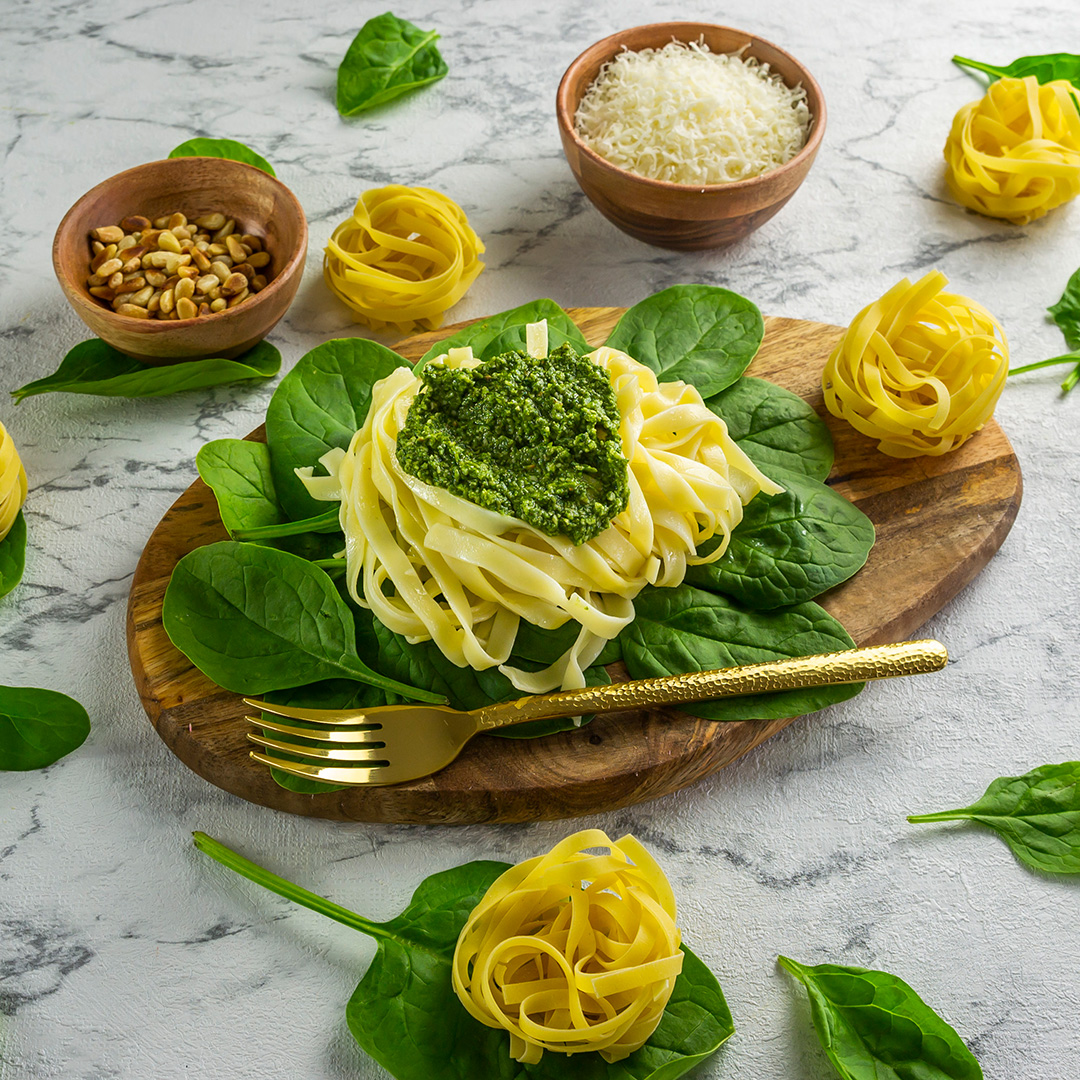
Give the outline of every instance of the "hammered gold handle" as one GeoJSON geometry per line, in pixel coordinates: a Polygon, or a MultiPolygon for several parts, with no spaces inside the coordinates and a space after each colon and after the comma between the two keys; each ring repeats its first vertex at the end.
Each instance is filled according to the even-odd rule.
{"type": "Polygon", "coordinates": [[[724,697],[765,693],[933,672],[944,668],[949,658],[945,646],[934,640],[919,640],[714,670],[624,682],[519,699],[488,706],[474,712],[480,732],[533,720],[686,703],[724,697]]]}

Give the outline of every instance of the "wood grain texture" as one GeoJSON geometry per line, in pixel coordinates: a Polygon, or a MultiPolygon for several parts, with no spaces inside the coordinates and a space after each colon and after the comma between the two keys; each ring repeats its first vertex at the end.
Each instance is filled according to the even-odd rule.
{"type": "MultiPolygon", "coordinates": [[[[208,781],[249,801],[289,812],[342,820],[437,823],[504,822],[572,817],[609,810],[669,794],[729,764],[783,729],[791,720],[719,723],[661,711],[632,711],[599,717],[583,729],[529,741],[478,736],[454,764],[433,777],[392,787],[350,789],[313,796],[285,791],[273,781],[267,769],[249,759],[241,699],[213,685],[172,646],[161,625],[161,602],[174,564],[190,549],[225,538],[212,492],[198,479],[168,511],[149,539],[133,580],[128,609],[128,643],[132,671],[146,711],[159,734],[182,762],[208,781]]],[[[1020,469],[1008,440],[994,420],[959,450],[939,458],[893,459],[878,453],[872,442],[824,412],[819,382],[822,366],[842,328],[787,319],[767,318],[765,342],[748,373],[769,379],[805,397],[827,421],[836,444],[836,462],[829,483],[867,513],[877,528],[877,542],[863,570],[819,600],[862,645],[907,639],[976,575],[1005,539],[1019,508],[1022,488],[1020,469]]],[[[591,343],[603,342],[622,309],[570,309],[570,313],[591,343]]],[[[397,350],[413,361],[453,328],[403,341],[397,350]]]]}
{"type": "Polygon", "coordinates": [[[648,244],[678,250],[697,250],[725,246],[750,234],[777,213],[798,189],[813,164],[826,128],[826,105],[821,89],[808,69],[780,47],[741,30],[709,23],[669,22],[638,26],[619,32],[593,44],[572,62],[561,80],[556,97],[556,117],[565,156],[578,184],[597,209],[622,231],[648,244]],[[602,67],[624,49],[634,52],[667,46],[672,40],[687,42],[703,41],[714,54],[739,53],[764,63],[790,87],[803,86],[811,119],[807,142],[793,159],[754,178],[713,185],[682,184],[652,179],[621,169],[589,148],[575,132],[575,115],[582,99],[602,67]]]}

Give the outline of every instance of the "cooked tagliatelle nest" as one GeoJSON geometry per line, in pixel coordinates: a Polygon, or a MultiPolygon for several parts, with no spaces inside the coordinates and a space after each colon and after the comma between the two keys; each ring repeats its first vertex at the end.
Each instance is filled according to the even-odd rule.
{"type": "Polygon", "coordinates": [[[0,540],[4,539],[10,531],[20,510],[25,502],[28,488],[26,474],[12,438],[0,422],[0,540]]]}
{"type": "Polygon", "coordinates": [[[947,186],[961,204],[986,215],[1024,225],[1080,194],[1080,91],[1063,79],[1039,85],[1034,75],[1022,79],[1003,78],[992,84],[984,97],[963,107],[955,116],[944,150],[947,186]]]}
{"type": "Polygon", "coordinates": [[[324,278],[330,289],[353,311],[354,318],[378,331],[391,326],[404,335],[416,329],[435,329],[442,324],[443,314],[461,298],[485,266],[478,258],[485,249],[458,203],[429,188],[392,185],[363,192],[354,209],[353,215],[334,230],[324,255],[324,278]]]}
{"type": "Polygon", "coordinates": [[[824,400],[828,410],[877,442],[879,451],[898,458],[943,454],[960,446],[991,418],[1008,373],[1008,346],[1003,329],[991,313],[971,299],[942,291],[948,280],[936,269],[914,284],[906,278],[860,312],[832,351],[823,373],[824,400]]]}
{"type": "Polygon", "coordinates": [[[470,916],[459,937],[453,960],[453,989],[471,1015],[488,1026],[509,1031],[511,1056],[526,1065],[540,1062],[544,1050],[569,1054],[597,1050],[609,1062],[621,1060],[643,1045],[657,1027],[683,963],[674,897],[664,873],[636,839],[628,835],[613,843],[602,830],[586,830],[568,837],[547,854],[514,866],[495,881],[470,916]],[[590,853],[600,847],[608,853],[590,853]]]}
{"type": "MultiPolygon", "coordinates": [[[[320,459],[330,476],[313,478],[311,468],[296,470],[315,499],[340,500],[349,593],[385,625],[412,643],[431,640],[452,663],[480,670],[496,667],[527,694],[584,686],[584,671],[634,616],[633,599],[645,585],[674,586],[681,583],[687,566],[719,559],[748,502],[760,491],[775,493],[782,489],[763,475],[730,437],[724,421],[706,407],[695,387],[681,382],[659,383],[651,370],[620,351],[603,347],[588,355],[611,377],[621,419],[622,452],[628,463],[629,503],[605,531],[579,546],[566,537],[547,535],[523,521],[484,508],[404,472],[395,455],[396,439],[422,381],[404,366],[374,385],[368,416],[346,451],[335,449],[320,459]],[[575,644],[551,666],[535,674],[507,665],[521,619],[550,630],[574,620],[581,626],[575,644]],[[697,547],[716,535],[723,540],[708,556],[697,556],[697,547]]],[[[546,322],[529,327],[529,355],[547,355],[546,322]]],[[[467,346],[431,361],[456,367],[479,364],[467,346]]]]}

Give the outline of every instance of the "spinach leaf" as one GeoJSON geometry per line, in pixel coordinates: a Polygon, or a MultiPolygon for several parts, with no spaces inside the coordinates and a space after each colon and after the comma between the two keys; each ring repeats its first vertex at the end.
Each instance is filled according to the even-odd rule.
{"type": "MultiPolygon", "coordinates": [[[[401,701],[396,695],[388,695],[380,689],[366,684],[334,679],[286,690],[273,691],[265,695],[265,700],[275,704],[320,709],[346,709],[376,707],[401,701]]],[[[271,767],[271,776],[281,787],[298,793],[317,794],[343,789],[346,785],[334,784],[299,776],[271,767]]],[[[264,730],[265,734],[285,742],[292,741],[288,735],[264,730]]],[[[303,721],[289,720],[290,724],[300,728],[312,726],[303,721]]],[[[268,714],[263,713],[263,719],[268,718],[268,714]]]]}
{"type": "Polygon", "coordinates": [[[11,392],[17,404],[31,396],[52,392],[57,392],[128,398],[157,397],[239,381],[270,378],[278,372],[281,362],[280,353],[274,346],[262,341],[236,359],[205,359],[158,366],[146,365],[121,353],[96,337],[78,344],[68,352],[57,371],[50,375],[26,384],[11,392]]]}
{"type": "Polygon", "coordinates": [[[266,159],[242,143],[229,139],[214,139],[197,137],[183,142],[169,153],[168,158],[193,157],[212,157],[233,160],[253,166],[267,173],[271,176],[276,176],[274,169],[266,159]]]}
{"type": "Polygon", "coordinates": [[[44,768],[78,748],[86,739],[91,729],[87,711],[71,697],[52,690],[24,687],[0,686],[0,771],[24,771],[44,768]]]}
{"type": "MultiPolygon", "coordinates": [[[[839,623],[813,602],[767,612],[749,611],[728,598],[683,584],[675,588],[646,587],[634,602],[636,617],[620,634],[624,661],[632,678],[645,678],[727,667],[854,648],[854,642],[839,623]]],[[[696,716],[723,721],[796,717],[852,697],[861,690],[863,683],[800,689],[721,699],[688,705],[681,710],[696,716]]]]}
{"type": "Polygon", "coordinates": [[[960,67],[975,70],[989,75],[991,83],[1000,78],[1023,78],[1033,74],[1040,84],[1062,79],[1080,87],[1080,56],[1066,53],[1057,53],[1021,57],[1006,66],[998,66],[972,60],[959,56],[953,56],[952,61],[960,67]]]}
{"type": "Polygon", "coordinates": [[[21,581],[25,567],[25,558],[27,539],[27,532],[24,513],[20,510],[6,536],[0,542],[0,597],[5,596],[21,581]]]}
{"type": "MultiPolygon", "coordinates": [[[[819,481],[774,469],[771,476],[786,489],[776,496],[760,493],[745,507],[743,519],[733,532],[727,552],[713,563],[687,567],[686,584],[728,594],[751,609],[766,610],[805,602],[851,577],[864,565],[875,540],[875,528],[868,518],[850,502],[819,481]]],[[[709,554],[720,543],[718,538],[702,546],[700,553],[709,554]]]]}
{"type": "Polygon", "coordinates": [[[887,972],[828,964],[809,967],[780,955],[779,964],[806,986],[810,1000],[812,1020],[824,1050],[839,1075],[847,1080],[981,1080],[983,1073],[978,1063],[955,1030],[934,1011],[903,980],[887,972]]]}
{"type": "Polygon", "coordinates": [[[1058,764],[1044,765],[1018,777],[1001,777],[993,781],[980,799],[969,807],[937,813],[908,816],[908,822],[921,823],[969,819],[990,827],[1003,838],[1018,858],[1032,868],[1051,873],[1071,874],[1080,873],[1080,762],[1071,761],[1058,764]]]}
{"type": "MultiPolygon", "coordinates": [[[[524,695],[496,667],[479,671],[469,667],[460,668],[447,659],[432,640],[411,644],[372,616],[365,629],[360,609],[354,608],[360,635],[368,633],[374,645],[372,665],[391,677],[445,696],[451,707],[464,710],[478,709],[493,702],[511,700],[524,695]]],[[[556,718],[529,722],[503,731],[488,733],[494,736],[510,738],[533,738],[577,727],[572,718],[556,718]]],[[[611,680],[603,666],[595,665],[586,671],[587,685],[606,685],[611,680]]],[[[507,663],[526,670],[537,670],[547,663],[534,663],[513,653],[507,663]]],[[[359,651],[367,652],[362,644],[359,651]]]]}
{"type": "Polygon", "coordinates": [[[757,352],[764,336],[764,324],[759,310],[751,301],[729,290],[705,285],[688,284],[669,287],[643,300],[626,311],[605,344],[625,352],[654,371],[661,381],[680,380],[694,384],[704,398],[711,397],[730,385],[741,376],[757,352]]]}
{"type": "Polygon", "coordinates": [[[270,448],[271,470],[277,497],[290,518],[298,520],[324,513],[326,506],[311,497],[293,472],[296,467],[316,466],[320,457],[333,447],[346,448],[368,414],[373,384],[405,364],[403,358],[384,346],[365,338],[329,340],[307,353],[281,381],[269,403],[266,420],[267,442],[270,448]]]}
{"type": "Polygon", "coordinates": [[[283,517],[277,499],[271,473],[269,449],[266,444],[249,440],[221,439],[205,444],[196,454],[196,464],[200,477],[214,493],[222,522],[230,533],[243,529],[280,524],[283,517]]]}
{"type": "Polygon", "coordinates": [[[244,694],[255,694],[341,677],[370,684],[416,700],[442,703],[443,697],[389,679],[368,667],[356,653],[354,620],[329,577],[306,560],[278,549],[224,540],[193,550],[180,560],[173,571],[163,602],[162,621],[170,640],[209,679],[225,689],[244,694]]]}
{"type": "MultiPolygon", "coordinates": [[[[235,539],[255,541],[277,539],[311,533],[342,533],[339,504],[335,503],[331,508],[311,517],[297,521],[281,522],[239,529],[233,534],[235,539]]],[[[343,539],[335,539],[333,547],[342,547],[343,539]]]]}
{"type": "Polygon", "coordinates": [[[833,440],[827,426],[808,403],[794,393],[765,380],[751,377],[743,377],[721,392],[706,399],[705,404],[725,421],[731,436],[758,467],[771,477],[774,470],[801,474],[824,482],[830,475],[834,458],[833,440]]]}
{"type": "Polygon", "coordinates": [[[1062,296],[1057,303],[1048,308],[1051,317],[1062,331],[1068,347],[1071,351],[1062,355],[1010,369],[1008,375],[1010,376],[1061,364],[1073,364],[1074,368],[1062,383],[1061,387],[1063,395],[1069,393],[1080,380],[1080,269],[1071,276],[1062,296]]]}
{"type": "Polygon", "coordinates": [[[547,320],[549,350],[567,342],[581,355],[592,350],[581,332],[562,308],[549,299],[540,299],[467,326],[429,348],[413,370],[419,372],[429,361],[455,347],[471,346],[476,357],[485,360],[508,351],[525,349],[527,324],[547,320]]]}
{"type": "Polygon", "coordinates": [[[435,44],[440,36],[435,30],[424,31],[388,12],[366,22],[353,40],[338,70],[336,104],[340,115],[350,116],[390,101],[408,91],[434,82],[444,77],[449,71],[435,44]]]}
{"type": "Polygon", "coordinates": [[[645,1045],[620,1063],[608,1064],[597,1054],[545,1054],[539,1065],[520,1066],[509,1057],[509,1035],[472,1019],[453,992],[451,963],[457,938],[468,917],[490,886],[510,866],[492,861],[471,862],[426,878],[418,887],[406,909],[396,918],[378,924],[278,877],[202,833],[193,834],[196,847],[230,869],[269,890],[374,938],[377,944],[375,956],[345,1009],[348,1026],[360,1047],[399,1080],[525,1080],[675,1080],[716,1051],[735,1029],[719,983],[707,967],[684,945],[684,966],[658,1027],[645,1045]]]}

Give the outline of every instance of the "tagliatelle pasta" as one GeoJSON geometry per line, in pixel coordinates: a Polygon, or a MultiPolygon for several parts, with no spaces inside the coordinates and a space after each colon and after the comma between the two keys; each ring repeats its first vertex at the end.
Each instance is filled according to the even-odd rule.
{"type": "Polygon", "coordinates": [[[377,330],[391,326],[404,334],[416,329],[437,329],[445,312],[459,300],[484,268],[478,257],[485,249],[459,206],[445,195],[427,188],[393,185],[363,192],[351,217],[335,229],[324,253],[324,277],[331,290],[352,309],[355,318],[377,330]]]}
{"type": "Polygon", "coordinates": [[[632,835],[612,842],[602,830],[585,830],[566,838],[547,854],[514,866],[495,881],[469,917],[458,939],[453,960],[453,989],[471,1015],[489,1027],[502,1027],[510,1033],[510,1056],[527,1065],[539,1062],[544,1051],[570,1054],[597,1050],[608,1062],[622,1060],[645,1043],[658,1025],[683,963],[674,897],[663,871],[632,835]],[[601,855],[586,849],[608,849],[601,855]]]}
{"type": "MultiPolygon", "coordinates": [[[[659,383],[653,372],[624,353],[603,346],[589,358],[609,372],[621,416],[622,453],[629,463],[629,503],[604,532],[577,546],[564,536],[551,536],[518,519],[499,514],[422,481],[399,468],[395,441],[422,381],[404,366],[375,385],[367,418],[346,451],[334,450],[321,459],[330,476],[311,477],[312,469],[297,469],[314,498],[340,501],[348,587],[354,600],[370,608],[381,622],[413,643],[430,639],[453,664],[481,670],[497,666],[518,688],[529,693],[584,686],[584,672],[609,640],[634,618],[633,599],[646,584],[678,586],[689,564],[719,559],[746,503],[758,493],[783,490],[762,474],[731,438],[723,420],[706,407],[695,387],[679,382],[659,383]],[[507,665],[521,619],[545,629],[556,629],[572,619],[581,626],[575,644],[554,664],[535,674],[507,665]],[[717,535],[722,541],[708,556],[697,556],[697,547],[717,535]]],[[[469,347],[432,361],[450,366],[478,365],[469,347]]],[[[534,355],[547,355],[546,332],[530,339],[534,355]]]]}
{"type": "Polygon", "coordinates": [[[1033,75],[1022,79],[1003,78],[991,84],[985,97],[962,108],[955,116],[944,150],[947,186],[961,204],[986,215],[1024,225],[1080,194],[1080,91],[1063,79],[1040,85],[1033,75]]]}
{"type": "Polygon", "coordinates": [[[11,529],[20,510],[25,502],[28,487],[26,474],[12,438],[0,422],[0,540],[4,539],[11,529]]]}
{"type": "Polygon", "coordinates": [[[939,455],[959,447],[990,419],[1008,374],[1008,346],[1003,329],[990,312],[969,298],[943,292],[948,279],[935,269],[913,284],[906,278],[859,313],[831,353],[823,373],[824,400],[829,411],[879,443],[878,450],[895,457],[939,455]]]}

